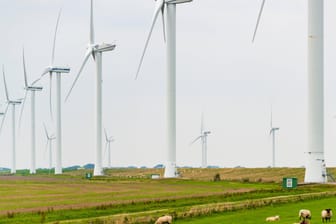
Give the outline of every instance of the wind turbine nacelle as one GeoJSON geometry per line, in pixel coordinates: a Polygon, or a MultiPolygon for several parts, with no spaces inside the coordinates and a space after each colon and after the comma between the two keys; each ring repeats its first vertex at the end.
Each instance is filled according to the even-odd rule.
{"type": "Polygon", "coordinates": [[[26,88],[26,90],[33,91],[42,91],[43,87],[27,86],[29,87],[26,88]]]}
{"type": "Polygon", "coordinates": [[[209,131],[206,131],[203,133],[207,135],[210,134],[212,133],[209,131]]]}
{"type": "Polygon", "coordinates": [[[194,0],[167,0],[164,2],[171,4],[178,4],[185,3],[193,1],[194,0]]]}
{"type": "Polygon", "coordinates": [[[101,52],[110,51],[114,50],[116,46],[116,44],[111,44],[104,43],[97,45],[95,49],[95,51],[101,52]]]}
{"type": "Polygon", "coordinates": [[[22,103],[22,99],[20,99],[18,100],[8,101],[8,104],[17,105],[21,104],[22,103]]]}
{"type": "Polygon", "coordinates": [[[59,73],[68,73],[70,72],[70,68],[69,67],[55,66],[57,67],[53,67],[49,70],[52,72],[59,73]]]}

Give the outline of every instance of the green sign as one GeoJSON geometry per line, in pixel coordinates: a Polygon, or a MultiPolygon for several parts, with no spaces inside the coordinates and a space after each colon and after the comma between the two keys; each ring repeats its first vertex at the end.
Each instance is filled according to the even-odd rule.
{"type": "Polygon", "coordinates": [[[296,188],[297,186],[297,178],[289,177],[285,177],[284,179],[283,177],[283,182],[282,184],[283,188],[296,188]]]}
{"type": "Polygon", "coordinates": [[[90,173],[86,173],[85,177],[87,178],[85,179],[91,179],[92,178],[92,174],[90,173]]]}

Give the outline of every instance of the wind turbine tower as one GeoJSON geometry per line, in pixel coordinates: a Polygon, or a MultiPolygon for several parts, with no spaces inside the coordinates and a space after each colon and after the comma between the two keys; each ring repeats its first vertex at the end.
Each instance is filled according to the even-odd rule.
{"type": "Polygon", "coordinates": [[[108,153],[108,168],[111,168],[111,150],[110,146],[113,141],[114,143],[114,139],[113,136],[108,136],[106,131],[104,128],[105,136],[105,142],[106,140],[105,146],[105,150],[109,150],[107,151],[108,153]]]}
{"type": "Polygon", "coordinates": [[[199,140],[200,138],[202,145],[202,168],[207,168],[207,138],[210,133],[211,135],[211,132],[209,131],[205,131],[204,129],[203,120],[203,116],[202,114],[201,124],[201,128],[200,135],[193,141],[190,143],[192,144],[199,140]]]}
{"type": "Polygon", "coordinates": [[[24,108],[26,97],[29,90],[31,93],[31,159],[30,174],[35,174],[36,172],[36,133],[35,129],[36,125],[35,116],[35,92],[38,91],[42,91],[43,87],[36,86],[28,84],[26,68],[25,62],[24,49],[23,52],[23,66],[24,74],[25,94],[21,108],[21,112],[19,120],[19,127],[20,127],[22,115],[24,108]]]}
{"type": "Polygon", "coordinates": [[[56,136],[53,134],[49,134],[49,133],[45,125],[46,124],[42,124],[44,125],[44,129],[46,136],[47,140],[46,147],[46,152],[48,149],[49,159],[49,170],[51,170],[52,166],[52,141],[56,139],[56,136]],[[48,147],[49,145],[49,149],[48,147]]]}
{"type": "Polygon", "coordinates": [[[57,31],[60,17],[61,13],[60,9],[58,16],[54,35],[52,52],[50,65],[45,69],[40,78],[40,79],[36,80],[33,84],[40,80],[42,77],[49,73],[50,81],[49,87],[50,89],[50,97],[49,101],[50,107],[50,114],[52,118],[52,105],[51,101],[52,101],[51,95],[52,91],[52,76],[56,74],[56,159],[55,174],[62,174],[62,113],[61,106],[62,108],[61,101],[61,79],[62,75],[70,72],[70,68],[65,66],[55,66],[54,63],[55,54],[56,38],[57,31]]]}
{"type": "Polygon", "coordinates": [[[1,125],[0,130],[1,133],[3,126],[7,112],[10,105],[12,106],[12,146],[11,161],[12,159],[11,166],[11,173],[14,174],[16,173],[16,131],[15,112],[16,106],[20,105],[22,101],[22,99],[11,100],[9,97],[9,95],[6,81],[4,67],[3,65],[3,76],[5,91],[7,102],[6,100],[7,106],[4,115],[1,125]]]}
{"type": "Polygon", "coordinates": [[[138,76],[144,57],[155,23],[160,12],[162,13],[163,22],[164,26],[164,35],[166,43],[166,111],[167,145],[167,151],[164,178],[173,178],[177,176],[176,165],[176,5],[189,2],[193,0],[156,0],[155,10],[153,15],[149,33],[147,38],[140,62],[137,72],[136,77],[138,76]]]}
{"type": "Polygon", "coordinates": [[[102,124],[102,53],[105,52],[114,50],[116,46],[115,44],[101,43],[95,43],[94,36],[93,10],[93,0],[91,0],[90,21],[90,38],[84,60],[74,81],[66,97],[66,101],[71,93],[77,81],[80,76],[82,71],[90,56],[92,56],[96,64],[96,78],[95,93],[96,97],[95,102],[96,109],[95,110],[95,129],[96,155],[96,159],[94,169],[94,176],[99,176],[103,175],[102,156],[102,133],[103,129],[102,124]]]}
{"type": "Polygon", "coordinates": [[[272,120],[272,109],[271,111],[271,120],[270,124],[271,124],[270,128],[271,126],[270,131],[270,135],[272,135],[272,167],[274,168],[276,166],[275,163],[275,132],[279,130],[281,128],[275,127],[273,127],[272,120]]]}
{"type": "MultiPolygon", "coordinates": [[[[308,56],[307,60],[308,82],[308,134],[308,147],[306,153],[306,165],[304,182],[309,183],[325,183],[327,180],[326,174],[326,169],[324,165],[324,92],[324,87],[323,83],[324,75],[324,43],[323,38],[324,28],[324,23],[323,19],[324,15],[324,0],[307,0],[308,6],[308,56]]],[[[263,0],[262,3],[253,37],[254,40],[259,24],[265,1],[263,0]]]]}

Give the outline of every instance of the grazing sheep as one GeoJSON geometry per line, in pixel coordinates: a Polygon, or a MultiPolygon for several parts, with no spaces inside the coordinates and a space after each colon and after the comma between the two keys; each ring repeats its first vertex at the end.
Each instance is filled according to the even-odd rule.
{"type": "Polygon", "coordinates": [[[279,215],[275,215],[277,216],[268,217],[267,216],[266,221],[276,221],[280,220],[280,219],[279,215]]]}
{"type": "Polygon", "coordinates": [[[327,221],[325,222],[329,221],[329,223],[332,216],[332,211],[330,210],[333,210],[329,208],[327,209],[322,210],[321,214],[322,220],[322,222],[327,221]]]}
{"type": "Polygon", "coordinates": [[[171,224],[172,222],[172,216],[168,215],[167,215],[160,217],[156,220],[155,224],[168,224],[166,223],[171,224]]]}
{"type": "Polygon", "coordinates": [[[303,220],[305,221],[307,219],[311,219],[312,215],[311,217],[311,213],[310,210],[305,209],[301,209],[299,212],[299,220],[303,220]]]}

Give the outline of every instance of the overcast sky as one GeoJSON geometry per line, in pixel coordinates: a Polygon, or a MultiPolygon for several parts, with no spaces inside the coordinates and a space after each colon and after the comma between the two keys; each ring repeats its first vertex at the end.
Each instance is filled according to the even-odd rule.
{"type": "MultiPolygon", "coordinates": [[[[203,110],[206,129],[211,131],[208,141],[208,164],[224,167],[244,166],[249,167],[265,167],[271,165],[270,108],[273,107],[273,124],[281,129],[276,135],[276,166],[300,167],[305,164],[307,113],[307,0],[270,0],[266,2],[264,12],[255,43],[251,43],[252,36],[261,0],[195,0],[177,7],[177,165],[199,167],[201,163],[201,142],[189,146],[190,142],[199,135],[201,115],[203,110]]],[[[117,139],[112,145],[112,166],[152,166],[165,162],[165,52],[161,20],[156,24],[138,81],[134,78],[149,27],[155,3],[151,0],[132,0],[128,1],[94,0],[95,29],[97,42],[117,43],[116,50],[103,54],[103,122],[106,130],[117,139]]],[[[56,50],[56,64],[71,66],[71,73],[62,77],[62,93],[64,99],[83,60],[89,38],[90,0],[0,0],[0,45],[0,61],[5,67],[10,94],[14,99],[23,97],[22,45],[25,47],[27,68],[30,81],[37,79],[50,61],[53,35],[58,12],[62,7],[56,50]]],[[[70,98],[63,106],[63,166],[95,162],[93,123],[95,66],[91,57],[70,98]]],[[[336,166],[336,65],[335,61],[336,55],[336,1],[325,0],[325,154],[327,166],[336,166]]],[[[37,138],[37,167],[47,167],[46,140],[43,129],[43,121],[52,132],[55,128],[48,111],[48,78],[39,83],[44,86],[44,90],[36,94],[37,138]]],[[[17,168],[30,168],[30,101],[28,96],[23,116],[22,128],[19,134],[17,153],[17,168]]],[[[11,135],[11,114],[9,112],[0,139],[0,167],[10,167],[11,135]]],[[[0,101],[5,102],[2,78],[0,84],[0,101]]],[[[18,119],[20,108],[17,112],[18,119]]]]}

